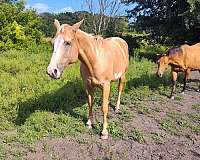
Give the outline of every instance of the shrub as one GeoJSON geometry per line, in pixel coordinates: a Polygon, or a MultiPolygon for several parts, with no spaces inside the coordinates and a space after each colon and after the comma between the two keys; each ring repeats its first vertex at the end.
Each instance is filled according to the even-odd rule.
{"type": "Polygon", "coordinates": [[[26,10],[25,8],[25,4],[22,0],[17,3],[5,3],[7,2],[0,3],[0,50],[5,50],[14,48],[16,49],[20,49],[25,48],[33,44],[34,43],[41,43],[42,37],[43,36],[41,31],[40,30],[41,22],[36,12],[30,9],[26,10]]]}
{"type": "Polygon", "coordinates": [[[168,47],[164,45],[157,43],[156,44],[147,40],[144,39],[142,40],[139,42],[138,41],[139,47],[134,50],[134,56],[137,57],[142,58],[142,57],[155,61],[157,56],[155,55],[157,54],[161,54],[166,52],[168,47]]]}

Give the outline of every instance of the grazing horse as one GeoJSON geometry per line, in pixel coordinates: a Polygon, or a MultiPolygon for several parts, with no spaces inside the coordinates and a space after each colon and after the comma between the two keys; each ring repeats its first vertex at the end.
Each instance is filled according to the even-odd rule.
{"type": "Polygon", "coordinates": [[[200,43],[197,43],[197,44],[190,46],[186,44],[179,47],[172,48],[168,50],[167,54],[165,54],[161,55],[158,61],[158,68],[156,73],[158,77],[162,77],[163,73],[167,68],[169,64],[171,66],[172,80],[172,84],[171,99],[174,99],[174,95],[176,87],[176,83],[178,72],[184,72],[184,84],[182,93],[184,93],[184,92],[186,88],[186,83],[188,79],[190,71],[200,70],[200,43]]]}
{"type": "Polygon", "coordinates": [[[102,96],[103,100],[102,104],[103,118],[103,129],[101,133],[101,139],[108,139],[108,133],[107,129],[108,125],[107,119],[110,88],[111,81],[119,80],[118,89],[118,97],[117,104],[115,108],[116,112],[119,110],[120,98],[124,83],[125,79],[125,72],[127,71],[129,62],[128,47],[127,43],[123,39],[116,37],[112,37],[104,39],[99,36],[93,36],[79,29],[80,25],[82,24],[83,20],[71,26],[67,24],[60,25],[59,21],[55,20],[54,24],[57,29],[57,32],[53,40],[54,48],[49,66],[48,65],[47,71],[50,76],[56,79],[60,78],[63,71],[67,66],[73,63],[78,59],[81,61],[80,71],[85,87],[88,100],[89,114],[87,124],[90,129],[92,127],[93,117],[92,109],[93,101],[93,95],[94,87],[98,86],[98,87],[102,88],[102,96]]]}

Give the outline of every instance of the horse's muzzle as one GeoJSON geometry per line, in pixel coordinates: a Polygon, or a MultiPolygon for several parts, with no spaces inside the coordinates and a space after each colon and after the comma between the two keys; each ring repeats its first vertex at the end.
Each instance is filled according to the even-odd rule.
{"type": "Polygon", "coordinates": [[[47,73],[51,78],[55,79],[59,79],[61,75],[60,71],[58,70],[60,69],[48,67],[47,69],[47,73]]]}
{"type": "Polygon", "coordinates": [[[158,72],[156,73],[157,77],[161,78],[163,75],[162,73],[158,72]]]}

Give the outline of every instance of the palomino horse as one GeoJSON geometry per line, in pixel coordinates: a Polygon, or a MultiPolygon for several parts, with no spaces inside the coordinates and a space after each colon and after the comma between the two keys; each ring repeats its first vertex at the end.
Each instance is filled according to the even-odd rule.
{"type": "Polygon", "coordinates": [[[158,63],[157,76],[162,77],[163,73],[167,68],[169,64],[171,66],[172,80],[172,84],[171,99],[174,99],[174,95],[176,87],[176,83],[178,72],[184,72],[184,84],[182,92],[183,94],[186,88],[186,83],[189,77],[190,70],[191,71],[200,70],[200,43],[198,43],[196,44],[191,46],[184,44],[186,45],[181,45],[180,47],[172,48],[168,50],[167,54],[165,54],[161,55],[158,61],[158,63]]]}
{"type": "Polygon", "coordinates": [[[110,83],[115,80],[119,80],[118,89],[118,98],[116,108],[115,108],[118,112],[120,103],[120,98],[124,83],[125,79],[125,72],[127,71],[129,62],[128,47],[127,43],[122,39],[117,37],[113,37],[104,39],[101,37],[96,37],[86,33],[80,30],[79,28],[83,21],[83,20],[71,26],[67,24],[60,25],[59,21],[55,20],[54,24],[57,29],[57,32],[53,40],[54,48],[51,60],[49,65],[47,69],[48,74],[52,77],[56,79],[60,77],[64,69],[69,65],[73,63],[78,59],[81,61],[81,65],[80,69],[82,78],[84,82],[85,87],[88,100],[89,112],[88,120],[87,124],[90,129],[92,127],[93,117],[92,109],[93,101],[93,91],[95,86],[98,86],[102,88],[103,92],[102,96],[103,96],[102,108],[103,114],[103,130],[101,133],[101,139],[108,139],[108,133],[107,128],[108,124],[107,119],[110,88],[110,83]]]}

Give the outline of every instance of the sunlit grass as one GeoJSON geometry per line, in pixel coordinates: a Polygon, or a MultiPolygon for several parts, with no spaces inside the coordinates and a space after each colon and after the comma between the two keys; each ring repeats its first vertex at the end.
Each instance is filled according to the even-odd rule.
{"type": "MultiPolygon", "coordinates": [[[[21,51],[9,51],[1,53],[0,64],[0,68],[1,72],[0,77],[0,117],[2,121],[0,121],[0,131],[15,131],[14,137],[13,135],[6,137],[6,141],[17,141],[26,144],[31,144],[44,137],[57,137],[74,136],[80,133],[87,133],[88,131],[85,125],[87,118],[87,109],[86,98],[82,81],[80,76],[79,65],[79,61],[66,69],[61,79],[57,80],[51,79],[46,73],[46,69],[48,65],[51,54],[51,46],[37,46],[39,47],[21,51]]],[[[162,79],[158,79],[155,75],[155,66],[152,62],[145,59],[139,60],[135,60],[131,58],[128,72],[126,76],[126,86],[121,99],[123,106],[137,100],[145,100],[157,96],[161,93],[166,94],[170,91],[170,81],[169,76],[166,76],[162,79]]],[[[123,137],[123,130],[117,122],[111,121],[109,128],[111,136],[120,138],[123,137]]],[[[112,84],[110,97],[112,106],[116,104],[117,96],[117,84],[116,82],[112,84]]],[[[101,99],[100,89],[95,95],[95,105],[94,110],[100,112],[101,99]]],[[[96,134],[100,134],[102,125],[102,121],[98,121],[96,127],[92,133],[96,134]]],[[[149,109],[144,106],[138,108],[138,112],[142,114],[149,114],[149,109]]],[[[131,120],[134,116],[131,116],[128,112],[126,113],[122,111],[122,119],[127,117],[131,120]]]]}

